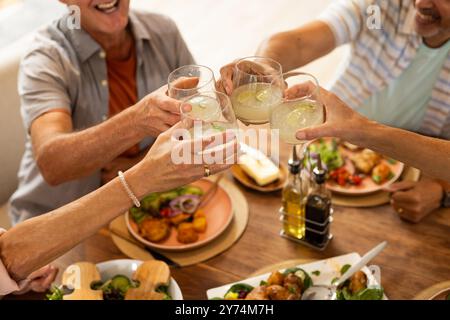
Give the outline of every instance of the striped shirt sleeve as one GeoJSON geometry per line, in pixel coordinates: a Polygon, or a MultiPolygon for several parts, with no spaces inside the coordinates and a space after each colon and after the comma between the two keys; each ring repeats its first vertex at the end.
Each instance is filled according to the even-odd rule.
{"type": "Polygon", "coordinates": [[[365,19],[367,7],[373,3],[373,0],[334,0],[322,14],[318,18],[318,20],[325,22],[331,29],[335,36],[336,46],[339,46],[350,42],[356,39],[365,25],[364,21],[365,19]]]}

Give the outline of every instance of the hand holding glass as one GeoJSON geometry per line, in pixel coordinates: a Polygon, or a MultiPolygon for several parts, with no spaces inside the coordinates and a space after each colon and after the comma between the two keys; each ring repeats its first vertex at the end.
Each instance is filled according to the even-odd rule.
{"type": "Polygon", "coordinates": [[[282,80],[282,69],[280,64],[274,60],[268,58],[256,57],[250,57],[239,60],[236,64],[233,75],[233,92],[231,96],[232,104],[237,117],[245,124],[263,124],[269,122],[270,107],[279,103],[282,97],[282,88],[271,84],[278,83],[282,80]]]}
{"type": "Polygon", "coordinates": [[[175,70],[168,76],[168,95],[172,98],[179,100],[181,100],[201,92],[214,91],[215,89],[215,79],[213,71],[208,67],[197,65],[186,65],[175,70]]]}
{"type": "Polygon", "coordinates": [[[194,139],[201,138],[209,135],[213,135],[230,130],[236,133],[238,128],[237,121],[228,96],[222,93],[214,91],[199,93],[188,98],[183,101],[180,108],[181,116],[182,120],[185,124],[185,126],[190,128],[191,137],[194,139]]]}
{"type": "MultiPolygon", "coordinates": [[[[294,145],[301,145],[300,158],[303,158],[304,148],[307,141],[301,141],[296,138],[296,134],[297,130],[319,125],[324,122],[324,109],[320,97],[320,89],[319,84],[315,77],[307,73],[295,72],[283,75],[290,87],[285,91],[285,95],[281,103],[272,108],[270,116],[270,124],[272,130],[279,130],[280,139],[289,144],[294,145]]],[[[284,81],[279,86],[284,88],[284,81]]]]}

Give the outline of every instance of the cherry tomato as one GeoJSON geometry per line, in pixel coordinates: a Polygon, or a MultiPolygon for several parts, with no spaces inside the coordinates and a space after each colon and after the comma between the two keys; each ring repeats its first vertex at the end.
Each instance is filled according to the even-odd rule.
{"type": "Polygon", "coordinates": [[[164,209],[163,207],[160,211],[160,215],[163,217],[170,217],[171,213],[172,212],[170,208],[166,207],[164,209]]]}
{"type": "Polygon", "coordinates": [[[349,182],[353,184],[354,185],[360,185],[362,182],[362,178],[360,176],[356,175],[353,175],[349,177],[349,182]]]}
{"type": "Polygon", "coordinates": [[[330,174],[330,178],[335,179],[338,177],[338,171],[336,170],[332,171],[330,174]]]}
{"type": "Polygon", "coordinates": [[[341,176],[339,176],[337,180],[337,183],[341,186],[345,186],[347,183],[347,181],[345,177],[341,176]]]}

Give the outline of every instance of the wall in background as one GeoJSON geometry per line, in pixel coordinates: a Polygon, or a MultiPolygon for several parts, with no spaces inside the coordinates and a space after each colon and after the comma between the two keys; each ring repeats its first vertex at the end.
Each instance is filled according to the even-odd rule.
{"type": "Polygon", "coordinates": [[[55,19],[66,11],[64,6],[56,0],[7,0],[8,2],[0,11],[0,49],[4,48],[44,24],[55,19]]]}
{"type": "MultiPolygon", "coordinates": [[[[253,0],[191,0],[187,1],[177,0],[131,0],[132,7],[165,14],[173,18],[177,23],[194,55],[199,63],[208,65],[216,69],[225,63],[238,57],[252,55],[261,41],[269,35],[275,32],[296,27],[315,18],[332,0],[273,0],[269,1],[253,0]]],[[[0,50],[42,25],[55,19],[65,12],[65,7],[57,0],[6,0],[14,3],[7,5],[6,9],[0,10],[0,50]]],[[[328,63],[321,61],[307,67],[307,70],[314,71],[322,83],[328,82],[337,62],[341,59],[342,54],[336,53],[327,58],[328,63]]]]}

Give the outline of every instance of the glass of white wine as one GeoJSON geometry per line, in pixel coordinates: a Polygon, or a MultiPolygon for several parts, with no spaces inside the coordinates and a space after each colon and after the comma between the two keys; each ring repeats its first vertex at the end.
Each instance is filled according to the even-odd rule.
{"type": "MultiPolygon", "coordinates": [[[[291,145],[300,145],[300,159],[303,159],[305,147],[308,141],[301,141],[296,138],[296,130],[303,129],[324,123],[324,108],[320,98],[320,88],[317,79],[311,74],[300,72],[291,72],[283,76],[289,89],[285,90],[285,96],[279,104],[272,107],[270,114],[270,125],[272,130],[279,130],[279,136],[281,140],[291,145]]],[[[284,87],[284,83],[279,86],[284,87]]]]}
{"type": "Polygon", "coordinates": [[[245,124],[261,124],[268,123],[271,107],[280,103],[283,93],[282,88],[276,84],[282,82],[282,67],[278,62],[272,59],[260,57],[248,57],[239,60],[235,65],[233,76],[233,91],[231,98],[233,108],[238,119],[245,124]]]}
{"type": "Polygon", "coordinates": [[[213,71],[209,67],[198,65],[186,65],[171,72],[168,78],[168,95],[172,98],[179,100],[182,100],[201,92],[214,91],[216,82],[213,71]]]}

